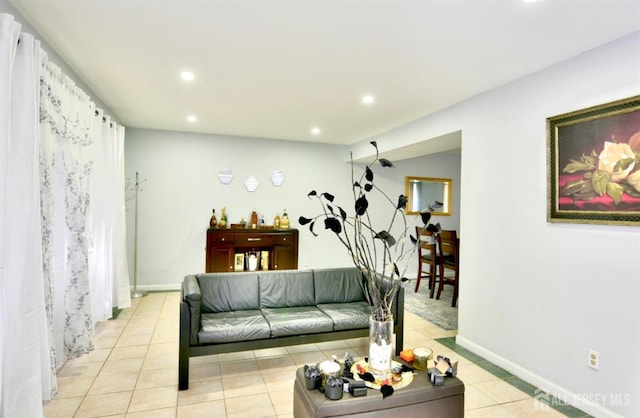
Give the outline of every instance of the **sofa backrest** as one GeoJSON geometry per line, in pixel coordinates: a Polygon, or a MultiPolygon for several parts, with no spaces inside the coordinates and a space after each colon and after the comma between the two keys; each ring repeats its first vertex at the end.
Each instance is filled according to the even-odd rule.
{"type": "Polygon", "coordinates": [[[305,306],[311,306],[315,305],[313,275],[311,271],[307,270],[271,270],[273,271],[259,271],[260,308],[271,308],[305,306]]]}
{"type": "Polygon", "coordinates": [[[196,275],[198,280],[202,296],[202,313],[210,313],[225,312],[239,310],[254,310],[260,308],[260,302],[258,276],[256,272],[237,273],[208,273],[196,275]]]}
{"type": "Polygon", "coordinates": [[[344,268],[321,269],[313,271],[315,292],[315,304],[340,303],[357,302],[366,300],[363,292],[362,281],[362,275],[358,269],[354,267],[348,267],[344,268]]]}

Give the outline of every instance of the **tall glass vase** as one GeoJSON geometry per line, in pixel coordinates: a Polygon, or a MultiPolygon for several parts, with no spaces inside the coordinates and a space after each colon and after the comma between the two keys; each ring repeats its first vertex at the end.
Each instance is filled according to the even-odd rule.
{"type": "Polygon", "coordinates": [[[370,317],[369,352],[368,371],[373,374],[377,383],[381,383],[391,378],[393,343],[393,328],[394,322],[392,314],[388,314],[381,320],[377,320],[375,316],[370,317]]]}

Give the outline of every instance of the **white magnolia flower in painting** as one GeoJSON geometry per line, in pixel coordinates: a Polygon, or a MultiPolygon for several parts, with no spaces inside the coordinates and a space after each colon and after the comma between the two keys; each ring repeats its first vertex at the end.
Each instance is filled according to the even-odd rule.
{"type": "Polygon", "coordinates": [[[629,144],[615,143],[606,141],[604,144],[604,148],[599,156],[598,169],[607,172],[611,175],[610,180],[614,182],[619,182],[625,179],[633,169],[635,165],[635,161],[631,162],[623,168],[621,167],[616,167],[616,165],[619,161],[629,159],[635,159],[635,155],[629,144]]]}

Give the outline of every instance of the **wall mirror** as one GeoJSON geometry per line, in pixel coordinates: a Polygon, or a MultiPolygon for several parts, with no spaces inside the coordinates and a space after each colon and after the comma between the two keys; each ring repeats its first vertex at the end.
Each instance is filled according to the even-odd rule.
{"type": "Polygon", "coordinates": [[[428,210],[429,205],[436,201],[441,202],[443,205],[439,211],[432,212],[432,215],[447,216],[451,216],[452,206],[452,179],[440,178],[416,177],[406,176],[406,195],[408,199],[406,214],[416,215],[425,210],[428,210]]]}

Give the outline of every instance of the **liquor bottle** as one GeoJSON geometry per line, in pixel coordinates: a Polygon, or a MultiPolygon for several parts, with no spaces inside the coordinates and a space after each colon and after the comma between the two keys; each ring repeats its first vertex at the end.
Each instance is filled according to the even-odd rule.
{"type": "Polygon", "coordinates": [[[251,215],[251,228],[255,229],[256,227],[257,229],[258,220],[258,216],[256,211],[254,210],[251,215]]]}
{"type": "Polygon", "coordinates": [[[212,228],[216,228],[218,223],[217,220],[215,212],[215,209],[212,210],[212,215],[210,219],[210,227],[212,228]]]}
{"type": "Polygon", "coordinates": [[[276,216],[274,220],[274,229],[279,229],[281,225],[281,219],[279,215],[280,214],[276,214],[276,216]]]}
{"type": "Polygon", "coordinates": [[[289,220],[288,215],[286,211],[286,209],[284,209],[283,214],[281,220],[281,228],[284,229],[288,229],[289,227],[289,220]]]}

